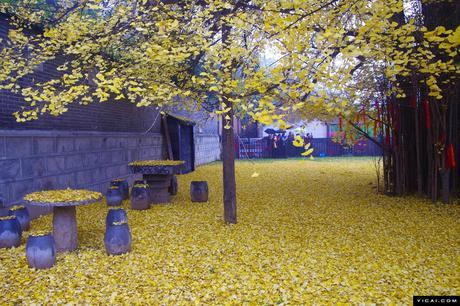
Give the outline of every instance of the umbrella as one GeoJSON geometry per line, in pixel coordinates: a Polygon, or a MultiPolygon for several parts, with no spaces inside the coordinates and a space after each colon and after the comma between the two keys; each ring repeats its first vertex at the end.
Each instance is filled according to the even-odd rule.
{"type": "Polygon", "coordinates": [[[264,132],[268,134],[275,134],[278,132],[274,130],[275,129],[269,128],[264,131],[264,132]]]}

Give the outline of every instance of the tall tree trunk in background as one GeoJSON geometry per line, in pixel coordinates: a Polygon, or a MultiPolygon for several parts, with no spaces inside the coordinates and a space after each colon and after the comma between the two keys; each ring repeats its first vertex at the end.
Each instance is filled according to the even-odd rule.
{"type": "MultiPolygon", "coordinates": [[[[458,88],[460,88],[460,83],[457,78],[454,84],[447,86],[441,86],[444,92],[442,100],[433,105],[434,110],[433,114],[436,120],[433,120],[437,127],[436,133],[431,135],[431,140],[433,145],[435,144],[437,137],[442,139],[437,146],[441,149],[434,148],[434,168],[431,172],[433,176],[431,192],[432,200],[437,200],[439,192],[444,203],[449,203],[449,197],[459,192],[458,186],[456,186],[456,180],[460,175],[460,170],[451,164],[459,160],[459,154],[456,158],[454,154],[460,150],[458,140],[459,129],[456,117],[460,119],[460,113],[458,110],[458,88]],[[454,152],[448,152],[451,145],[454,152]],[[437,181],[439,175],[440,185],[437,181]],[[435,151],[440,150],[440,153],[435,151]]],[[[451,29],[455,29],[458,25],[460,21],[460,1],[450,1],[428,2],[422,2],[422,8],[424,19],[424,25],[430,30],[442,25],[446,28],[451,29]]],[[[458,65],[458,58],[455,63],[458,65]]]]}
{"type": "MultiPolygon", "coordinates": [[[[420,113],[419,108],[421,104],[420,98],[420,94],[419,81],[416,75],[412,75],[412,80],[411,78],[412,84],[413,94],[412,98],[414,102],[413,106],[414,118],[415,141],[416,163],[416,170],[417,192],[418,197],[423,195],[423,186],[422,163],[420,137],[420,113]]],[[[416,41],[420,43],[421,39],[420,34],[416,34],[415,37],[416,41]]]]}
{"type": "MultiPolygon", "coordinates": [[[[222,142],[223,170],[224,214],[224,218],[227,223],[237,223],[236,208],[236,189],[235,166],[234,134],[233,123],[234,120],[233,109],[228,113],[229,119],[224,119],[225,121],[222,125],[222,142]],[[231,128],[224,128],[228,124],[231,128]]],[[[226,103],[228,107],[232,107],[227,101],[226,103]]]]}
{"type": "MultiPolygon", "coordinates": [[[[223,170],[223,184],[224,216],[225,223],[237,223],[236,206],[236,188],[235,165],[234,134],[234,130],[233,126],[234,120],[234,112],[232,103],[228,101],[225,92],[223,95],[223,101],[231,110],[227,113],[224,116],[222,124],[222,148],[223,170]]],[[[231,29],[229,26],[225,25],[222,28],[222,42],[227,48],[228,39],[231,29]]]]}

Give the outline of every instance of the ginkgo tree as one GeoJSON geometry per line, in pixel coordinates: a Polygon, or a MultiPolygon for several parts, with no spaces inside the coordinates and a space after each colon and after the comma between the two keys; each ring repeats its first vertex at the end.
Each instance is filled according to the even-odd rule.
{"type": "MultiPolygon", "coordinates": [[[[12,27],[0,55],[0,84],[3,88],[22,95],[30,105],[14,113],[18,121],[33,120],[46,113],[58,116],[67,111],[70,104],[86,104],[117,100],[126,100],[140,107],[153,105],[186,109],[205,106],[211,94],[218,102],[216,107],[207,110],[223,118],[222,136],[224,191],[224,216],[226,222],[236,223],[236,194],[233,121],[236,116],[247,116],[263,124],[277,123],[281,128],[286,127],[285,115],[296,111],[311,117],[331,118],[341,114],[348,116],[354,115],[361,92],[353,89],[356,84],[356,72],[370,64],[385,77],[393,80],[398,75],[407,73],[407,67],[416,65],[420,71],[431,69],[429,47],[435,46],[452,57],[458,44],[458,31],[441,31],[426,33],[427,46],[414,57],[408,50],[412,50],[412,37],[417,28],[412,24],[395,24],[392,19],[404,10],[402,0],[375,1],[361,0],[266,0],[232,0],[164,1],[142,0],[78,0],[61,2],[48,6],[37,0],[29,0],[0,4],[0,12],[8,14],[12,27]],[[44,62],[57,59],[63,63],[57,68],[61,73],[60,77],[32,84],[20,81],[33,73],[36,66],[44,62]],[[261,65],[260,55],[276,49],[277,59],[268,65],[261,65]],[[31,36],[30,29],[37,26],[43,29],[31,36]]],[[[452,70],[452,62],[448,59],[436,64],[436,69],[452,70]]],[[[439,92],[436,86],[436,73],[428,81],[434,95],[439,92]]],[[[388,94],[401,94],[397,86],[393,86],[388,94]]],[[[311,150],[306,143],[306,147],[306,156],[311,150]]]]}

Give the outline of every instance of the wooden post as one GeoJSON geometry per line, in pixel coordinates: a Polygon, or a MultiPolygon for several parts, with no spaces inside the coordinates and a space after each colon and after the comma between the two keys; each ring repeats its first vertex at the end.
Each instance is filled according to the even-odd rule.
{"type": "Polygon", "coordinates": [[[172,149],[171,138],[170,139],[169,129],[168,127],[166,115],[162,115],[163,130],[164,130],[166,141],[167,147],[168,159],[173,160],[174,160],[172,149]]]}
{"type": "Polygon", "coordinates": [[[178,144],[178,160],[183,160],[182,151],[182,136],[181,125],[179,121],[177,121],[177,128],[178,134],[177,132],[178,144]]]}

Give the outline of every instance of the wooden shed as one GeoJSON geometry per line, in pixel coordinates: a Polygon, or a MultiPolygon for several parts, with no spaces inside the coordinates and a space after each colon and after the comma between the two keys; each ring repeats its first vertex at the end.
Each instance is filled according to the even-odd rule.
{"type": "Polygon", "coordinates": [[[164,113],[162,116],[162,125],[167,147],[169,159],[176,160],[184,160],[185,164],[180,174],[188,173],[195,170],[195,154],[194,131],[195,122],[187,118],[169,113],[164,113]]]}

